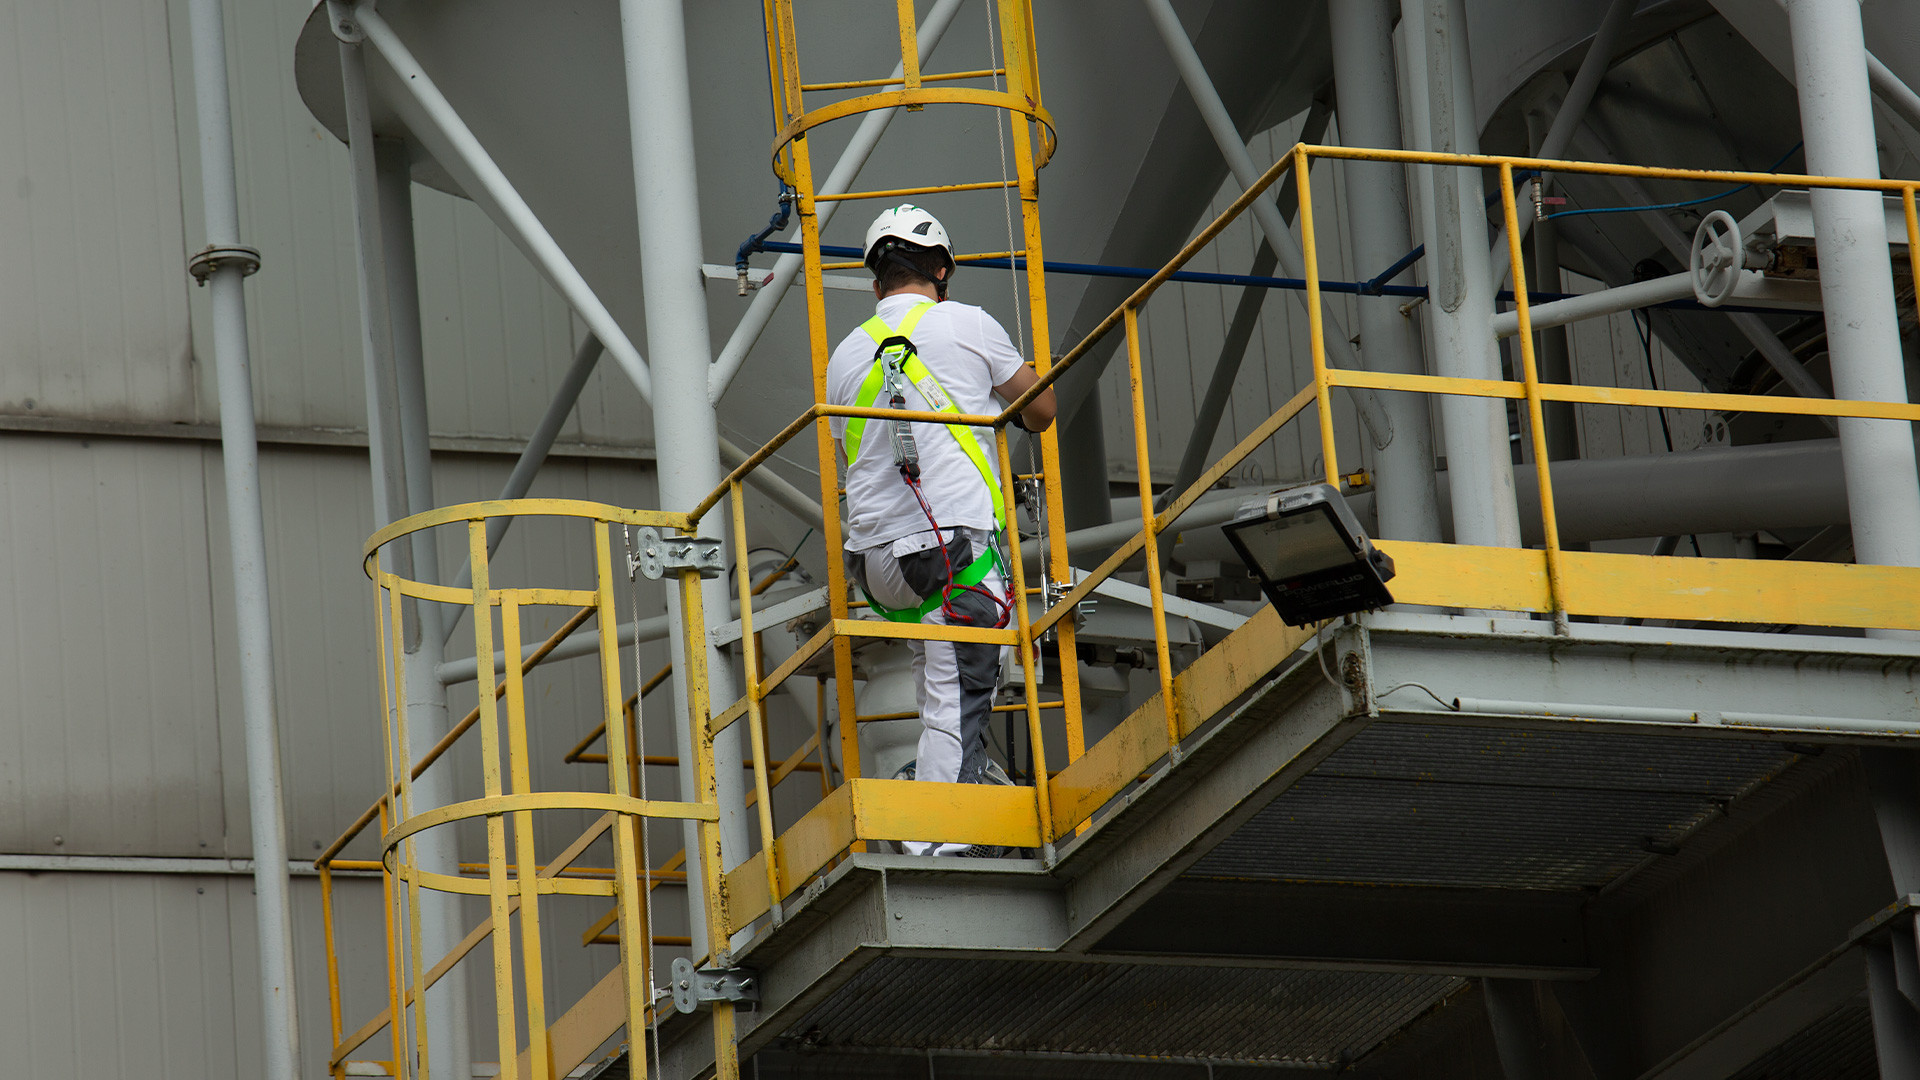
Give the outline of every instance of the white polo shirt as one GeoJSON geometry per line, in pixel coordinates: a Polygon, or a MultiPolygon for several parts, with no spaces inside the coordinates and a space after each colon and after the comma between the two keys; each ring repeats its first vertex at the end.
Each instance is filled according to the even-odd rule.
{"type": "MultiPolygon", "coordinates": [[[[947,300],[925,313],[910,336],[919,356],[962,414],[993,414],[1003,408],[992,389],[1012,378],[1023,360],[1001,324],[979,307],[947,300]]],[[[849,462],[846,480],[848,527],[845,549],[856,552],[906,539],[903,549],[917,550],[934,545],[928,518],[894,464],[890,423],[868,419],[856,459],[849,462]]],[[[916,422],[912,426],[920,463],[922,489],[940,527],[997,530],[991,494],[972,460],[963,453],[948,429],[963,438],[978,439],[996,486],[999,482],[997,455],[990,430],[916,422]]],[[[852,405],[873,366],[877,342],[857,327],[833,352],[826,373],[827,398],[830,404],[852,405]]],[[[881,318],[896,328],[924,297],[905,292],[880,300],[876,309],[881,318]]],[[[905,409],[933,411],[933,407],[910,382],[904,389],[905,409]]],[[[846,418],[831,418],[832,434],[844,444],[846,418]]],[[[875,405],[885,408],[889,401],[884,391],[875,405]]]]}

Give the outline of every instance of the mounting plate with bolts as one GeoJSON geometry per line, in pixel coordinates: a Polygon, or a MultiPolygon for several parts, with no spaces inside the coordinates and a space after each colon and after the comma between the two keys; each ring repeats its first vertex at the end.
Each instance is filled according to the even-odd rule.
{"type": "Polygon", "coordinates": [[[725,572],[726,567],[722,541],[715,539],[681,536],[663,537],[657,528],[641,527],[634,531],[633,549],[629,551],[630,575],[634,570],[650,579],[658,580],[666,574],[694,570],[703,578],[717,577],[725,572]]]}
{"type": "Polygon", "coordinates": [[[757,979],[751,971],[741,968],[695,968],[691,960],[677,957],[671,964],[671,990],[676,1010],[682,1013],[693,1013],[703,1006],[719,1000],[734,1003],[759,1001],[757,979]]]}

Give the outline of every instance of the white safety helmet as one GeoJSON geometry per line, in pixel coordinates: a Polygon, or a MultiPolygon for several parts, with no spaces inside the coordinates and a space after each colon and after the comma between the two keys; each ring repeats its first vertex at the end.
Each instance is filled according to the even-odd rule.
{"type": "Polygon", "coordinates": [[[878,277],[883,273],[880,264],[889,248],[887,241],[894,240],[921,248],[938,248],[944,254],[949,276],[955,268],[951,243],[946,230],[935,217],[923,209],[909,203],[882,211],[867,230],[863,252],[864,265],[878,277]]]}

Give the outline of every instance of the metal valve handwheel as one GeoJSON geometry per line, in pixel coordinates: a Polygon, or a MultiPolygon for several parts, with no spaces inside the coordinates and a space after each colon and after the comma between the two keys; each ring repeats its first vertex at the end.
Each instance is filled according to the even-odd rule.
{"type": "Polygon", "coordinates": [[[1733,296],[1744,267],[1743,240],[1738,223],[1725,211],[1717,210],[1708,214],[1698,226],[1691,249],[1690,266],[1693,290],[1697,300],[1706,307],[1717,307],[1733,296]]]}

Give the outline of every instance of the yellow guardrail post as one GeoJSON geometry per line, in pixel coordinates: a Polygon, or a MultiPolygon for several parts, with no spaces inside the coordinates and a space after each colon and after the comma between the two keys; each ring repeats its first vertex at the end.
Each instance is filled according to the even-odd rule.
{"type": "MultiPolygon", "coordinates": [[[[696,827],[700,849],[699,862],[707,937],[705,948],[709,964],[726,967],[731,961],[730,941],[733,929],[724,893],[720,831],[717,820],[701,820],[696,827]]],[[[699,648],[687,649],[688,718],[694,757],[695,801],[718,806],[706,650],[699,648]]],[[[723,1078],[737,1077],[739,1068],[733,1004],[725,1001],[712,1002],[712,1030],[716,1059],[716,1075],[723,1078]]],[[[698,571],[690,569],[681,572],[682,616],[686,625],[686,640],[693,643],[707,640],[698,571]]]]}
{"type": "Polygon", "coordinates": [[[1310,173],[1310,158],[1305,145],[1295,146],[1291,156],[1295,179],[1306,285],[1310,346],[1316,402],[1318,407],[1324,475],[1327,483],[1338,487],[1340,483],[1337,456],[1337,443],[1330,404],[1330,383],[1325,345],[1325,333],[1319,276],[1317,244],[1310,173]]]}
{"type": "MultiPolygon", "coordinates": [[[[1043,730],[1034,662],[1037,649],[1025,587],[1024,566],[1017,526],[1008,528],[1013,615],[1018,634],[1018,655],[1024,678],[1024,691],[1037,812],[1043,845],[1051,845],[1053,839],[1043,730]]],[[[1013,506],[1013,474],[1005,426],[994,429],[1004,503],[1010,510],[1013,506]]],[[[1063,658],[1062,667],[1072,661],[1063,658]]]]}
{"type": "MultiPolygon", "coordinates": [[[[416,842],[410,838],[402,840],[394,855],[401,864],[393,871],[405,880],[409,974],[414,1012],[416,1054],[421,1074],[430,1075],[430,1050],[426,1019],[426,969],[422,934],[416,842]]],[[[396,574],[387,574],[389,605],[393,699],[393,722],[397,731],[400,789],[398,808],[391,825],[397,827],[412,815],[412,771],[407,764],[412,758],[405,694],[402,596],[396,574]]],[[[490,622],[490,614],[483,606],[476,610],[476,625],[490,622]]],[[[480,568],[476,565],[476,582],[480,581],[480,568]]],[[[405,1061],[404,1053],[395,1060],[405,1061]]]]}
{"type": "Polygon", "coordinates": [[[1135,308],[1130,305],[1124,308],[1124,335],[1128,361],[1140,512],[1143,530],[1145,558],[1155,638],[1157,672],[1166,713],[1165,717],[1170,755],[1176,763],[1180,760],[1181,722],[1173,689],[1173,675],[1165,613],[1162,576],[1151,480],[1143,373],[1140,349],[1138,315],[1135,308]]]}
{"type": "Polygon", "coordinates": [[[1564,636],[1570,633],[1566,605],[1564,575],[1538,376],[1530,317],[1530,305],[1513,180],[1513,165],[1503,162],[1500,166],[1501,195],[1513,277],[1518,325],[1517,340],[1522,363],[1532,450],[1535,461],[1553,618],[1556,633],[1564,636]]]}
{"type": "MultiPolygon", "coordinates": [[[[917,44],[917,20],[913,0],[896,0],[899,29],[899,41],[902,58],[903,76],[902,82],[905,90],[918,90],[922,84],[917,44]]],[[[915,112],[920,107],[910,106],[915,112]]]]}
{"type": "Polygon", "coordinates": [[[740,599],[741,641],[743,652],[749,740],[752,744],[754,784],[769,897],[769,910],[776,926],[782,921],[781,903],[782,895],[776,848],[777,834],[774,827],[768,771],[765,717],[763,711],[759,643],[753,625],[751,574],[747,554],[749,550],[745,522],[745,506],[742,482],[735,480],[730,484],[731,510],[736,560],[736,575],[740,599]]]}
{"type": "MultiPolygon", "coordinates": [[[[813,391],[815,402],[827,401],[825,377],[831,347],[826,326],[819,229],[810,156],[810,142],[804,132],[782,143],[779,153],[785,156],[800,223],[813,391]]],[[[836,621],[849,618],[848,581],[840,556],[845,541],[839,509],[838,456],[828,418],[815,416],[816,445],[823,511],[822,537],[827,556],[829,618],[836,621]]],[[[851,644],[837,634],[831,643],[843,771],[848,780],[860,774],[851,644]]],[[[784,87],[783,106],[785,113],[776,126],[781,128],[802,109],[802,104],[791,0],[769,0],[780,32],[778,84],[784,87]]]]}
{"type": "MultiPolygon", "coordinates": [[[[513,875],[519,901],[529,1056],[537,1073],[540,1063],[548,1061],[543,966],[540,936],[537,876],[532,810],[520,810],[513,815],[514,864],[513,875]]],[[[532,794],[525,709],[524,678],[517,659],[521,653],[521,626],[518,596],[503,589],[500,602],[502,646],[508,662],[502,667],[506,682],[507,750],[511,791],[518,794],[532,794]]],[[[503,925],[495,927],[496,942],[506,929],[503,925]]],[[[503,1060],[502,1076],[510,1075],[503,1060]]]]}
{"type": "Polygon", "coordinates": [[[1916,284],[1915,301],[1916,317],[1920,319],[1920,216],[1916,212],[1916,199],[1915,188],[1911,183],[1901,188],[1901,193],[1908,240],[1908,253],[1911,277],[1916,284]]]}
{"type": "MultiPolygon", "coordinates": [[[[396,731],[393,719],[394,700],[389,667],[393,653],[389,647],[389,627],[397,629],[398,623],[392,620],[389,592],[382,574],[376,568],[373,577],[378,652],[376,667],[382,723],[383,748],[388,780],[376,805],[379,836],[384,837],[392,827],[396,752],[396,731]]],[[[392,873],[382,873],[382,879],[391,1041],[396,1070],[404,1059],[406,1013],[403,1006],[403,982],[397,930],[398,900],[392,873]]],[[[344,1063],[335,1060],[336,1080],[344,1077],[344,1063]]],[[[340,1038],[335,1037],[334,1046],[339,1046],[340,1038]]]]}
{"type": "MultiPolygon", "coordinates": [[[[474,632],[481,717],[480,722],[483,797],[494,800],[503,795],[496,696],[498,675],[494,668],[493,611],[496,593],[492,590],[484,518],[467,522],[474,597],[474,632]]],[[[507,877],[505,819],[497,813],[485,816],[489,913],[493,929],[492,951],[498,1044],[502,1080],[516,1080],[517,1026],[514,1014],[515,992],[510,927],[510,885],[507,877]]],[[[424,998],[424,985],[416,992],[424,998]]]]}
{"type": "MultiPolygon", "coordinates": [[[[1006,119],[1011,131],[1021,215],[1024,271],[1035,371],[1044,378],[1052,367],[1050,324],[1046,301],[1043,234],[1040,221],[1038,179],[1032,144],[1034,122],[1022,113],[1009,111],[1006,119]]],[[[1055,589],[1063,593],[1074,584],[1066,542],[1066,521],[1061,483],[1059,427],[1056,423],[1031,439],[1039,440],[1044,481],[1039,487],[1048,529],[1041,576],[1051,587],[1043,594],[1049,602],[1055,589]]],[[[1010,93],[1037,107],[1040,99],[1031,14],[1024,0],[997,0],[1001,5],[1002,62],[1010,93]]],[[[1079,758],[1085,749],[1075,623],[1069,618],[1055,625],[1068,764],[1079,758]]]]}
{"type": "MultiPolygon", "coordinates": [[[[645,838],[646,819],[618,813],[611,824],[614,864],[615,909],[620,930],[620,964],[626,989],[626,1016],[631,1058],[640,1062],[639,1075],[645,1076],[645,1037],[648,1009],[652,999],[651,928],[644,897],[640,895],[639,880],[647,865],[645,838]]],[[[596,578],[596,623],[602,686],[603,723],[607,745],[608,791],[617,796],[633,796],[629,759],[634,753],[626,744],[627,733],[620,715],[624,701],[617,629],[618,619],[613,580],[611,523],[596,520],[593,525],[596,578]]],[[[705,656],[697,643],[703,639],[688,637],[688,653],[705,656]]]]}

